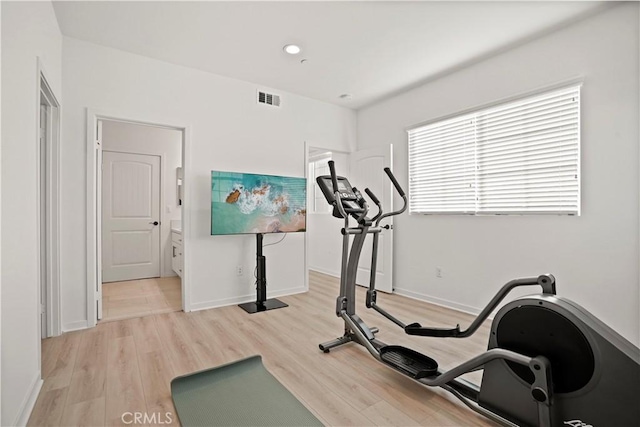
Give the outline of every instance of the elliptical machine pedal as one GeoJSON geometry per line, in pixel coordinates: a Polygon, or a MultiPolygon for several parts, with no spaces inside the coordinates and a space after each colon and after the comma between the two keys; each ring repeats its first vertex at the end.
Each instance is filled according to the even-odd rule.
{"type": "Polygon", "coordinates": [[[437,376],[438,371],[438,363],[430,357],[408,348],[402,346],[392,345],[387,345],[379,348],[381,360],[393,368],[414,379],[418,379],[437,376]]]}

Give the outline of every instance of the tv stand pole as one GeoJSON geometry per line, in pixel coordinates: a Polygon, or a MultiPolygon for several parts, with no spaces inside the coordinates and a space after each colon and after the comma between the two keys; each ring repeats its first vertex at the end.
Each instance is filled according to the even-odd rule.
{"type": "Polygon", "coordinates": [[[238,306],[250,314],[280,308],[287,307],[288,305],[276,299],[267,299],[266,280],[266,258],[263,254],[263,234],[260,233],[256,235],[257,239],[257,249],[256,253],[257,269],[257,289],[256,302],[245,303],[238,306]]]}

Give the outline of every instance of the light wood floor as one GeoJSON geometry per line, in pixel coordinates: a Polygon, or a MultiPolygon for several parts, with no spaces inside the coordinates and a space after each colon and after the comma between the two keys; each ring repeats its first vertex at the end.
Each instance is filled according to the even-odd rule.
{"type": "Polygon", "coordinates": [[[180,276],[173,277],[144,279],[118,282],[103,283],[103,321],[119,320],[149,315],[182,310],[181,285],[180,276]]]}
{"type": "MultiPolygon", "coordinates": [[[[393,425],[458,426],[493,425],[468,409],[444,391],[425,387],[384,366],[369,355],[363,347],[352,343],[323,354],[317,344],[342,335],[344,323],[333,313],[339,286],[336,279],[312,272],[309,293],[279,298],[290,307],[251,315],[235,306],[189,313],[175,312],[102,323],[95,328],[42,340],[42,370],[45,381],[28,425],[98,426],[122,424],[122,413],[141,411],[149,414],[171,412],[175,425],[176,417],[170,394],[170,380],[176,376],[212,367],[260,353],[266,367],[275,376],[326,425],[380,426],[393,425]]],[[[382,330],[377,336],[382,341],[406,345],[433,356],[445,369],[487,349],[488,324],[484,326],[473,338],[462,340],[410,337],[378,314],[364,308],[364,291],[358,288],[358,309],[361,316],[370,326],[377,326],[382,330]]],[[[398,296],[381,294],[377,302],[407,322],[417,321],[435,326],[469,325],[470,316],[398,296]]]]}

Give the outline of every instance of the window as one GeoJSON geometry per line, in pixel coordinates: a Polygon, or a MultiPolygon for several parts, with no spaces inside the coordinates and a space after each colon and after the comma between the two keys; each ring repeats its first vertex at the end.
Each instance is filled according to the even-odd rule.
{"type": "Polygon", "coordinates": [[[461,115],[408,130],[409,160],[409,205],[411,213],[513,214],[557,214],[580,215],[579,158],[580,134],[580,86],[572,86],[461,115]]]}

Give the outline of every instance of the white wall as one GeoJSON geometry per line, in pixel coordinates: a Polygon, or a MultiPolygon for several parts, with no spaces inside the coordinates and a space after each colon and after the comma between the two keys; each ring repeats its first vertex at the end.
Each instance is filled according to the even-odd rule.
{"type": "MultiPolygon", "coordinates": [[[[86,242],[85,223],[85,161],[86,157],[85,124],[87,107],[122,115],[190,125],[191,153],[186,159],[188,191],[185,198],[189,206],[184,212],[190,212],[191,229],[183,229],[186,246],[185,270],[190,276],[192,308],[197,309],[255,299],[254,277],[251,273],[255,264],[255,236],[210,236],[210,171],[214,169],[294,176],[305,176],[305,141],[318,141],[319,145],[349,152],[355,145],[355,112],[342,108],[283,92],[281,109],[256,104],[256,85],[166,63],[65,37],[63,47],[65,109],[63,121],[64,142],[62,149],[62,227],[67,238],[62,243],[61,275],[63,315],[63,329],[86,323],[86,268],[77,261],[84,259],[86,242]],[[246,273],[241,277],[236,276],[235,265],[243,265],[246,273]]],[[[304,291],[304,233],[292,233],[281,244],[265,248],[269,295],[304,291]]],[[[266,236],[265,245],[280,237],[266,236]]]]}
{"type": "Polygon", "coordinates": [[[2,123],[2,163],[1,167],[2,223],[1,249],[3,257],[1,278],[2,284],[2,385],[2,411],[0,423],[5,426],[23,422],[30,411],[28,399],[37,391],[40,378],[38,287],[38,271],[37,256],[39,245],[36,233],[38,202],[36,191],[37,158],[36,153],[36,131],[38,124],[37,57],[41,58],[48,80],[57,97],[61,102],[61,69],[62,39],[51,3],[47,2],[2,2],[2,123]]]}
{"type": "Polygon", "coordinates": [[[181,220],[181,208],[178,204],[176,184],[177,180],[176,169],[182,165],[182,131],[172,129],[140,125],[116,121],[104,120],[102,128],[102,144],[103,150],[115,151],[163,156],[164,165],[162,166],[161,175],[164,196],[161,208],[161,252],[164,263],[161,273],[162,277],[172,276],[176,275],[171,266],[172,257],[171,230],[170,220],[181,220]]]}
{"type": "Polygon", "coordinates": [[[407,186],[407,138],[404,129],[415,124],[578,77],[585,79],[582,94],[582,216],[437,216],[401,215],[395,223],[395,285],[397,292],[476,312],[483,306],[504,282],[516,277],[531,276],[549,272],[557,276],[559,293],[579,303],[636,345],[640,342],[639,265],[639,179],[638,174],[639,56],[638,3],[626,3],[522,46],[458,71],[360,111],[358,115],[358,150],[393,143],[396,174],[402,185],[407,186]],[[442,267],[443,279],[435,278],[435,267],[442,267]]]}

